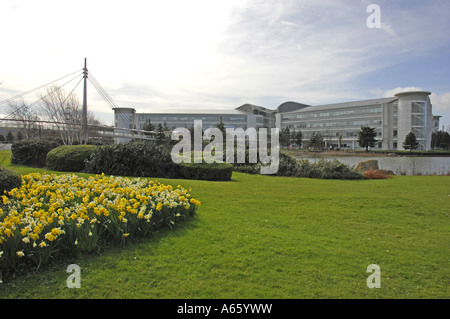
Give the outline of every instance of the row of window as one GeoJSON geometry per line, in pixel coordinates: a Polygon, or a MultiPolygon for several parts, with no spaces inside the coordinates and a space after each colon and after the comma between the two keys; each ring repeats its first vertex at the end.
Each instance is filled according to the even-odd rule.
{"type": "Polygon", "coordinates": [[[300,114],[292,114],[286,115],[288,114],[282,116],[282,120],[294,120],[309,119],[327,117],[331,117],[351,115],[366,114],[376,114],[382,112],[382,108],[379,106],[376,107],[362,108],[344,109],[336,111],[311,112],[300,114]]]}
{"type": "MultiPolygon", "coordinates": [[[[357,138],[359,132],[355,131],[347,131],[345,132],[320,132],[323,138],[329,138],[338,139],[341,134],[343,138],[357,138]]],[[[313,132],[303,132],[303,138],[308,139],[310,138],[313,132]]],[[[383,132],[379,131],[377,133],[377,137],[380,138],[382,137],[382,133],[383,132]]]]}
{"type": "Polygon", "coordinates": [[[426,102],[413,102],[412,104],[411,113],[426,114],[426,110],[427,104],[426,102]]]}
{"type": "Polygon", "coordinates": [[[319,122],[315,122],[311,123],[303,122],[292,124],[288,124],[282,126],[291,129],[297,129],[320,128],[343,127],[355,126],[378,125],[382,125],[382,121],[379,119],[360,119],[356,120],[350,120],[319,122]]]}
{"type": "Polygon", "coordinates": [[[247,122],[247,116],[240,116],[218,115],[139,115],[139,122],[145,123],[148,120],[155,123],[167,121],[168,122],[185,122],[183,121],[192,122],[195,120],[200,120],[208,122],[219,122],[221,117],[223,122],[247,122]]]}

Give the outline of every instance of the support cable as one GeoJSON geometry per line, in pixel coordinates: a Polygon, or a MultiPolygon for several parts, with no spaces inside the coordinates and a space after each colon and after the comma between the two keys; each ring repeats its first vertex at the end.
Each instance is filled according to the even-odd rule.
{"type": "MultiPolygon", "coordinates": [[[[28,105],[25,105],[14,111],[9,114],[7,114],[4,118],[0,119],[0,121],[3,120],[9,119],[12,116],[18,111],[26,107],[30,107],[30,108],[36,104],[45,97],[59,90],[69,83],[76,79],[80,75],[76,75],[76,76],[65,83],[61,86],[59,86],[50,92],[43,96],[38,98],[37,100],[32,103],[28,105]]],[[[53,81],[49,83],[53,83],[57,81],[53,81]]],[[[9,101],[12,101],[12,99],[9,99],[9,101]]],[[[77,73],[75,72],[70,75],[77,73]]],[[[40,88],[44,87],[45,86],[41,86],[40,88]]]]}
{"type": "Polygon", "coordinates": [[[28,91],[24,92],[5,100],[1,101],[0,100],[0,105],[2,105],[11,101],[22,97],[28,94],[38,90],[42,88],[50,85],[61,80],[81,71],[82,70],[77,70],[77,71],[50,82],[49,82],[45,84],[28,91]]]}
{"type": "MultiPolygon", "coordinates": [[[[91,83],[97,91],[107,103],[110,107],[110,108],[114,110],[120,107],[117,104],[109,95],[104,89],[92,75],[91,72],[88,78],[91,83]]],[[[121,118],[121,120],[125,122],[129,122],[125,116],[125,115],[120,112],[116,114],[121,118]]]]}

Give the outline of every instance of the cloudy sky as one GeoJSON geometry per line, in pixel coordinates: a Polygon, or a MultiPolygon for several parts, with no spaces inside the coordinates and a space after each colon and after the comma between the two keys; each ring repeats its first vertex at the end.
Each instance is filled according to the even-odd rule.
{"type": "MultiPolygon", "coordinates": [[[[247,102],[273,109],[287,100],[313,105],[390,96],[402,90],[417,89],[432,91],[433,114],[442,116],[441,125],[450,126],[450,0],[168,0],[124,1],[76,0],[1,0],[0,5],[0,101],[54,80],[83,68],[84,58],[87,58],[89,71],[120,107],[135,107],[140,112],[168,109],[217,108],[234,108],[247,102]],[[377,4],[381,11],[381,28],[369,28],[367,6],[372,3],[377,4]]],[[[106,124],[112,124],[113,111],[89,85],[89,109],[106,124]]],[[[77,80],[66,85],[66,90],[78,89],[77,80]]]]}

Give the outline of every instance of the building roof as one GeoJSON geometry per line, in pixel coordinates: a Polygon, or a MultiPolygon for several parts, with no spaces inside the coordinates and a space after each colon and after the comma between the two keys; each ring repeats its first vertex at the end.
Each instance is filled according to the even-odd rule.
{"type": "Polygon", "coordinates": [[[395,96],[408,95],[423,94],[427,95],[431,95],[432,93],[428,91],[406,91],[404,92],[400,92],[396,94],[395,95],[395,96]]]}
{"type": "Polygon", "coordinates": [[[273,113],[277,111],[269,109],[259,106],[251,104],[244,104],[237,108],[236,109],[236,110],[245,112],[246,113],[250,114],[254,114],[254,111],[262,112],[267,113],[273,113]]]}
{"type": "Polygon", "coordinates": [[[234,109],[160,109],[148,112],[139,112],[138,115],[143,114],[155,115],[162,114],[178,114],[183,115],[196,114],[219,115],[238,115],[262,113],[288,113],[311,112],[315,111],[339,109],[375,105],[379,105],[392,102],[399,99],[396,97],[390,97],[384,98],[355,101],[312,106],[291,101],[283,103],[275,110],[270,109],[256,105],[250,104],[244,104],[234,109]]]}
{"type": "Polygon", "coordinates": [[[277,112],[280,113],[284,113],[296,111],[305,108],[310,107],[310,105],[289,101],[284,103],[282,103],[279,107],[278,105],[277,112]]]}
{"type": "Polygon", "coordinates": [[[388,98],[382,98],[366,100],[358,101],[347,102],[331,104],[321,105],[306,107],[296,111],[286,112],[288,113],[311,112],[315,111],[328,110],[348,108],[366,106],[376,105],[380,105],[386,103],[390,103],[399,99],[395,97],[390,97],[388,98]]]}
{"type": "Polygon", "coordinates": [[[184,115],[197,114],[220,115],[228,115],[247,114],[246,112],[235,109],[160,109],[153,111],[140,112],[137,114],[146,114],[157,115],[162,114],[160,115],[169,114],[177,114],[184,115]]]}
{"type": "Polygon", "coordinates": [[[220,115],[236,115],[251,114],[255,114],[255,112],[273,113],[277,111],[269,109],[259,106],[251,104],[244,104],[234,109],[174,109],[161,109],[149,112],[140,112],[137,114],[151,114],[155,115],[160,114],[178,114],[182,115],[197,114],[220,115]]]}

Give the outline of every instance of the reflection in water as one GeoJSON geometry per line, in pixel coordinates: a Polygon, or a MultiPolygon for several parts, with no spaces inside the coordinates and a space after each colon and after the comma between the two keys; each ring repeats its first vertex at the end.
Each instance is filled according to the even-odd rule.
{"type": "Polygon", "coordinates": [[[450,174],[450,157],[434,157],[404,156],[367,157],[349,156],[328,156],[306,155],[296,156],[296,159],[307,159],[313,162],[317,162],[321,159],[328,160],[333,160],[335,159],[350,166],[355,166],[360,162],[370,160],[378,160],[379,169],[391,170],[397,175],[446,175],[450,174]]]}

